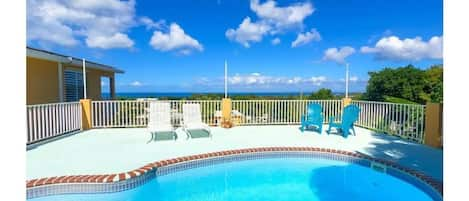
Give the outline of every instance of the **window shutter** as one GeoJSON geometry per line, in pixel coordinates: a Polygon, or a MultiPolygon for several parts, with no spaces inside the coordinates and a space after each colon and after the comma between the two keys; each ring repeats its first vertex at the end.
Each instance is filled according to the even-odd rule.
{"type": "Polygon", "coordinates": [[[69,102],[72,101],[78,101],[83,98],[83,76],[81,72],[69,70],[65,70],[64,73],[65,94],[65,101],[69,102]]]}

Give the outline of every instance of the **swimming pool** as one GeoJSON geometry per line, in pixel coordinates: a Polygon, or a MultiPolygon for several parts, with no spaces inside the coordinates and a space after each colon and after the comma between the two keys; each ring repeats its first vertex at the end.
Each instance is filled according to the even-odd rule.
{"type": "Polygon", "coordinates": [[[107,200],[118,201],[126,201],[137,200],[141,201],[152,200],[164,201],[169,200],[278,200],[292,201],[299,200],[355,200],[359,201],[374,200],[417,200],[422,201],[439,199],[435,192],[409,177],[405,181],[392,175],[402,174],[392,169],[382,169],[378,171],[370,168],[371,161],[346,157],[338,157],[321,154],[299,153],[257,153],[214,158],[161,167],[149,177],[147,182],[134,188],[117,192],[107,193],[64,194],[33,198],[31,201],[59,201],[76,200],[103,201],[107,200]]]}

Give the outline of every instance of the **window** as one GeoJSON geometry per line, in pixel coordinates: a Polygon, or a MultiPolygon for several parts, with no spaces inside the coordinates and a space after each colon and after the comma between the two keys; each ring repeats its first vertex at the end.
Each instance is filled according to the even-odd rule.
{"type": "Polygon", "coordinates": [[[65,96],[65,101],[67,102],[74,101],[78,101],[84,97],[83,90],[83,76],[82,72],[70,70],[65,70],[64,73],[65,96]]]}

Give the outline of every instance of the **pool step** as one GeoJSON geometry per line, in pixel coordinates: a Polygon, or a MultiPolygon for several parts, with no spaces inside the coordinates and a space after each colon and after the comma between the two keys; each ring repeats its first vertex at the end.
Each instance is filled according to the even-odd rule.
{"type": "Polygon", "coordinates": [[[387,169],[386,165],[380,163],[372,162],[371,163],[370,168],[374,170],[379,172],[386,173],[386,169],[387,169]]]}

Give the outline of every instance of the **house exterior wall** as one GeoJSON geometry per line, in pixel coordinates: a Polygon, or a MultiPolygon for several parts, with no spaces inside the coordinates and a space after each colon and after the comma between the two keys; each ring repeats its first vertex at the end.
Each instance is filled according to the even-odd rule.
{"type": "MultiPolygon", "coordinates": [[[[53,61],[44,60],[30,57],[27,57],[26,67],[27,85],[26,83],[27,91],[27,104],[40,104],[60,102],[59,91],[59,80],[58,63],[53,61]]],[[[91,69],[87,69],[87,95],[88,99],[97,100],[101,100],[101,76],[114,77],[114,73],[106,71],[91,69]]],[[[82,66],[74,66],[63,63],[63,70],[71,70],[82,71],[82,66]]],[[[65,86],[63,86],[63,90],[65,90],[65,86]]]]}
{"type": "Polygon", "coordinates": [[[55,62],[27,57],[26,66],[26,80],[27,104],[37,104],[59,102],[59,91],[58,66],[57,62],[55,62]]]}
{"type": "MultiPolygon", "coordinates": [[[[97,100],[101,100],[101,77],[109,77],[114,76],[114,73],[92,69],[87,69],[87,73],[86,77],[87,81],[87,99],[97,100]]],[[[64,64],[64,70],[68,69],[79,70],[77,71],[82,71],[82,67],[80,66],[68,66],[64,64]]]]}

